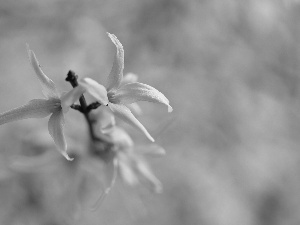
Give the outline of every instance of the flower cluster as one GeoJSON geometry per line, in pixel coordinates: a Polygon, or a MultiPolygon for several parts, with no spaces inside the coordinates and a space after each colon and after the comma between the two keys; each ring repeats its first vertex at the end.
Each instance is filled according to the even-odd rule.
{"type": "MultiPolygon", "coordinates": [[[[144,134],[150,141],[154,142],[154,140],[147,130],[139,121],[135,116],[141,114],[141,109],[136,102],[141,101],[146,101],[163,104],[167,106],[169,112],[173,111],[169,101],[162,93],[149,85],[137,82],[137,76],[131,73],[123,76],[124,62],[124,50],[122,45],[115,35],[107,33],[111,40],[116,47],[116,52],[113,65],[105,86],[90,78],[84,78],[80,79],[74,74],[68,74],[67,80],[72,84],[73,88],[67,92],[59,93],[53,81],[43,72],[34,52],[27,46],[28,53],[30,62],[41,85],[45,99],[33,99],[24,105],[0,114],[0,125],[19,120],[30,118],[43,118],[50,115],[48,126],[48,131],[54,142],[58,151],[69,161],[74,160],[67,153],[67,145],[64,134],[64,117],[70,108],[77,110],[84,114],[90,129],[91,141],[97,146],[103,146],[96,150],[100,152],[108,151],[112,153],[112,160],[115,168],[126,182],[131,185],[137,184],[139,180],[138,176],[142,178],[151,185],[156,192],[161,191],[161,183],[152,173],[144,157],[145,154],[163,155],[164,151],[162,148],[152,144],[147,147],[135,147],[134,143],[125,130],[115,124],[115,116],[136,128],[144,134]],[[87,104],[83,94],[89,94],[95,102],[87,104]],[[109,148],[103,150],[104,146],[109,146],[109,148]]],[[[106,194],[114,182],[115,177],[106,192],[106,194]]]]}

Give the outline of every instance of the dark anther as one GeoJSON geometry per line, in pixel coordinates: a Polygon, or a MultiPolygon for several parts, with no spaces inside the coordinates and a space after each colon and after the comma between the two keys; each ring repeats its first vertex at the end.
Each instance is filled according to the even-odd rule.
{"type": "Polygon", "coordinates": [[[70,69],[65,80],[71,83],[72,87],[74,87],[78,86],[78,81],[77,83],[78,76],[71,70],[70,69]]]}

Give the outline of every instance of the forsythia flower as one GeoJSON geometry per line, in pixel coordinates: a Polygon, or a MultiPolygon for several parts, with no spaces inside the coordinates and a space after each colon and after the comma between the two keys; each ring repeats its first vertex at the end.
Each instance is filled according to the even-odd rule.
{"type": "Polygon", "coordinates": [[[135,117],[130,110],[126,105],[140,101],[146,101],[158,103],[162,103],[168,107],[168,111],[171,112],[172,108],[169,104],[169,100],[160,92],[154,88],[146,84],[141,83],[137,82],[127,83],[126,82],[122,84],[123,79],[124,57],[124,52],[123,47],[115,35],[108,33],[108,35],[117,48],[117,50],[112,68],[108,78],[106,87],[105,87],[92,79],[88,78],[85,78],[79,81],[79,84],[86,89],[87,92],[103,105],[107,105],[114,114],[115,115],[124,121],[134,126],[140,130],[152,141],[154,140],[145,128],[135,117]]]}
{"type": "MultiPolygon", "coordinates": [[[[156,177],[153,173],[144,157],[144,154],[161,155],[165,154],[165,150],[158,146],[149,146],[149,151],[139,151],[137,146],[136,148],[133,142],[129,135],[122,128],[115,126],[113,130],[107,134],[111,137],[115,144],[114,150],[115,152],[115,160],[117,161],[118,169],[122,179],[129,185],[134,186],[138,184],[140,179],[137,177],[140,177],[150,185],[151,189],[158,193],[162,191],[162,186],[160,181],[156,177]]],[[[146,150],[148,148],[145,146],[146,150]]]]}
{"type": "Polygon", "coordinates": [[[116,179],[119,174],[123,181],[128,184],[132,186],[139,184],[141,180],[151,189],[158,193],[162,192],[162,184],[156,177],[153,173],[145,158],[146,155],[155,156],[160,156],[165,155],[165,150],[161,147],[153,144],[144,146],[135,146],[133,141],[126,131],[120,127],[116,126],[114,116],[104,108],[93,115],[95,118],[98,117],[97,123],[95,125],[96,131],[100,132],[110,137],[114,145],[112,149],[113,153],[112,164],[113,162],[113,171],[112,178],[108,187],[101,193],[92,209],[94,210],[97,209],[104,199],[108,194],[113,187],[115,183],[116,179]]]}
{"type": "MultiPolygon", "coordinates": [[[[121,86],[128,83],[132,83],[137,82],[138,78],[139,77],[135,74],[131,73],[127,73],[123,78],[120,85],[121,86]]],[[[126,105],[135,116],[138,116],[142,114],[142,110],[140,106],[139,107],[138,103],[134,102],[135,103],[127,104],[126,105]]]]}
{"type": "Polygon", "coordinates": [[[51,114],[48,124],[48,130],[57,148],[60,152],[68,161],[74,160],[68,156],[67,152],[67,145],[63,131],[64,121],[64,117],[63,112],[67,112],[69,106],[73,104],[80,96],[84,90],[79,87],[73,89],[67,93],[60,95],[57,90],[53,81],[46,76],[42,70],[35,55],[33,51],[29,49],[29,47],[27,44],[27,48],[30,62],[37,76],[42,87],[43,94],[47,99],[34,99],[28,102],[27,104],[0,114],[0,125],[11,122],[24,119],[31,118],[43,118],[48,116],[51,114]]]}

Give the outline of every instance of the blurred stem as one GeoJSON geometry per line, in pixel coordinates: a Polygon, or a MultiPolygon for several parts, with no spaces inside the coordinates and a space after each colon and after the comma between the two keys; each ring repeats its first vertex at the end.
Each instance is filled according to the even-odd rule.
{"type": "MultiPolygon", "coordinates": [[[[92,142],[97,142],[97,146],[103,151],[108,149],[112,147],[113,143],[107,136],[103,135],[96,135],[94,131],[93,125],[94,121],[90,118],[89,112],[93,109],[95,109],[100,106],[100,103],[93,103],[89,105],[87,105],[84,95],[82,95],[79,99],[80,105],[73,105],[72,109],[73,108],[81,112],[84,116],[87,122],[89,130],[90,135],[92,142]]],[[[73,88],[77,87],[78,85],[78,80],[77,82],[78,77],[74,72],[70,70],[67,75],[66,81],[70,82],[73,88]]]]}

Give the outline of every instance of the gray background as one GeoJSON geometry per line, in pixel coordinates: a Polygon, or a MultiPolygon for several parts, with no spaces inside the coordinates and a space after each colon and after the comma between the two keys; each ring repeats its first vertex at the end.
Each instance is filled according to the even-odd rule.
{"type": "MultiPolygon", "coordinates": [[[[161,146],[166,149],[167,155],[161,159],[149,159],[154,171],[164,186],[164,192],[158,195],[150,193],[144,186],[130,188],[119,180],[110,194],[96,212],[89,212],[88,207],[101,190],[93,175],[85,175],[76,161],[71,165],[58,154],[47,131],[47,119],[22,121],[0,126],[0,203],[0,224],[60,225],[67,224],[91,224],[222,225],[253,225],[300,224],[300,218],[300,161],[299,49],[300,3],[296,1],[264,0],[120,0],[82,1],[76,0],[10,1],[0,0],[0,110],[4,111],[21,105],[34,98],[42,98],[41,88],[28,61],[25,43],[35,51],[44,71],[62,91],[70,90],[70,85],[63,80],[70,68],[82,77],[88,76],[104,83],[112,65],[115,49],[105,32],[110,32],[118,37],[125,49],[125,72],[133,72],[139,75],[139,81],[155,87],[168,97],[174,109],[173,114],[168,114],[165,107],[149,103],[141,103],[144,113],[140,119],[161,146]],[[16,156],[23,155],[34,158],[41,155],[49,152],[51,160],[36,165],[12,170],[11,164],[16,156]]],[[[86,129],[83,118],[74,110],[67,115],[66,128],[69,150],[86,151],[86,129]]],[[[136,143],[149,143],[141,134],[127,126],[136,143]]],[[[105,176],[105,165],[99,161],[100,168],[91,170],[98,176],[105,176]]]]}

